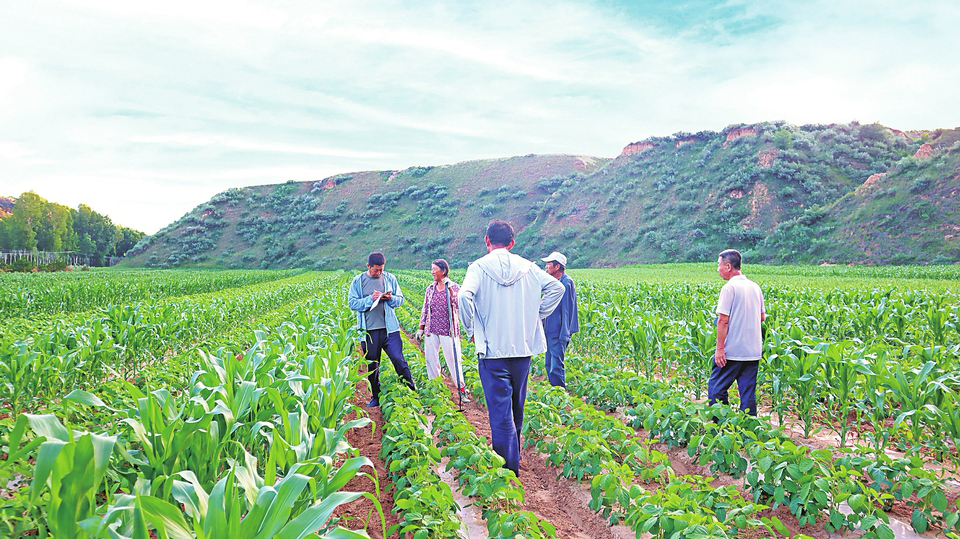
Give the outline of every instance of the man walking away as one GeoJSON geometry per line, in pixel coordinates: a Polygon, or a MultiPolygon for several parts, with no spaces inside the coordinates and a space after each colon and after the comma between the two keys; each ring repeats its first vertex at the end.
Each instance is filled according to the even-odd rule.
{"type": "Polygon", "coordinates": [[[359,329],[365,332],[361,347],[368,362],[368,379],[370,383],[373,397],[367,407],[378,407],[380,391],[379,369],[382,350],[386,352],[398,375],[402,377],[411,389],[416,390],[407,361],[403,357],[402,343],[399,323],[394,310],[403,304],[403,295],[396,278],[391,274],[384,271],[385,257],[382,253],[374,252],[368,256],[367,271],[354,278],[349,288],[348,303],[350,309],[357,312],[359,329]]]}
{"type": "Polygon", "coordinates": [[[479,373],[488,409],[494,451],[505,459],[505,467],[519,475],[520,437],[531,356],[546,352],[546,345],[541,319],[547,317],[558,305],[564,293],[564,286],[532,262],[509,252],[514,245],[515,230],[506,222],[497,220],[490,223],[484,240],[489,253],[470,265],[460,289],[459,313],[467,333],[475,344],[479,366],[479,373]]]}
{"type": "Polygon", "coordinates": [[[766,318],[763,295],[758,285],[746,278],[741,272],[741,254],[733,249],[721,252],[718,259],[718,274],[727,282],[721,289],[717,309],[717,341],[714,364],[708,386],[708,397],[711,405],[718,401],[728,405],[728,389],[736,380],[740,397],[740,410],[757,416],[756,382],[762,351],[761,324],[766,318]]]}
{"type": "Polygon", "coordinates": [[[546,263],[545,271],[564,285],[565,292],[559,306],[544,321],[545,334],[547,345],[545,357],[545,366],[549,382],[553,386],[566,387],[565,374],[565,352],[573,334],[579,331],[578,311],[574,281],[564,273],[568,258],[564,255],[556,251],[541,259],[546,263]]]}

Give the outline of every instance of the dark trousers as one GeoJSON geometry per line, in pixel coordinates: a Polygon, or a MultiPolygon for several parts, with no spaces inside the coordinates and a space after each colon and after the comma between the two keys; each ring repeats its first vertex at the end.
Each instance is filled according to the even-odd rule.
{"type": "Polygon", "coordinates": [[[479,373],[488,410],[493,450],[505,460],[505,467],[519,475],[520,447],[520,437],[523,421],[523,415],[531,357],[516,358],[479,359],[479,373]]]}
{"type": "Polygon", "coordinates": [[[570,341],[563,341],[558,337],[551,337],[547,336],[547,350],[545,356],[545,368],[549,383],[553,386],[566,387],[565,380],[565,351],[570,341]]]}
{"type": "Polygon", "coordinates": [[[759,361],[728,361],[725,366],[721,368],[714,363],[708,385],[708,396],[710,405],[718,401],[724,404],[729,404],[728,395],[728,390],[735,380],[737,382],[740,398],[740,411],[746,411],[752,416],[757,416],[756,393],[756,381],[759,368],[759,361]]]}
{"type": "Polygon", "coordinates": [[[379,371],[380,367],[381,351],[385,351],[392,363],[397,374],[403,378],[410,389],[416,390],[407,361],[403,357],[402,342],[399,331],[387,334],[386,329],[367,330],[365,341],[361,343],[361,348],[368,362],[368,377],[374,399],[379,399],[380,389],[379,371]]]}

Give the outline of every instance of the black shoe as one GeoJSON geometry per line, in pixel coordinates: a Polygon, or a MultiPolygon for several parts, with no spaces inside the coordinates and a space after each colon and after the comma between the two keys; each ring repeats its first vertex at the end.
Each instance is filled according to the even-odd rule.
{"type": "Polygon", "coordinates": [[[381,406],[380,405],[379,400],[375,398],[370,401],[370,402],[367,406],[367,408],[372,408],[381,406]]]}

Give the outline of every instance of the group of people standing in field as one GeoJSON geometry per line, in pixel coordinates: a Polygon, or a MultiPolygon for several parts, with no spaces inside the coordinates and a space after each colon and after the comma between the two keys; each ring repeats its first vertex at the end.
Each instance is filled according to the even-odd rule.
{"type": "MultiPolygon", "coordinates": [[[[557,251],[543,258],[545,269],[511,251],[515,244],[515,231],[509,223],[497,219],[489,224],[484,240],[488,254],[471,263],[460,286],[449,278],[450,265],[443,259],[434,260],[430,270],[434,280],[426,290],[416,339],[423,341],[428,378],[440,377],[440,350],[462,400],[468,401],[460,354],[461,323],[478,356],[478,370],[488,410],[493,448],[505,461],[505,466],[519,475],[520,441],[527,385],[532,357],[543,353],[548,380],[553,386],[566,387],[565,353],[571,339],[579,329],[575,283],[566,273],[567,258],[557,251]]],[[[720,253],[717,272],[727,282],[721,291],[717,311],[718,342],[708,389],[709,400],[727,403],[727,390],[736,380],[743,410],[756,415],[755,388],[761,349],[760,324],[766,315],[760,288],[740,273],[740,254],[732,249],[720,253]]],[[[399,375],[412,390],[417,388],[403,354],[399,323],[394,312],[405,300],[395,276],[384,271],[386,260],[382,253],[374,252],[368,257],[367,270],[354,278],[348,290],[348,307],[357,313],[358,327],[364,333],[361,348],[368,363],[368,375],[373,397],[368,406],[379,407],[380,386],[379,373],[381,354],[385,352],[399,375]]]]}

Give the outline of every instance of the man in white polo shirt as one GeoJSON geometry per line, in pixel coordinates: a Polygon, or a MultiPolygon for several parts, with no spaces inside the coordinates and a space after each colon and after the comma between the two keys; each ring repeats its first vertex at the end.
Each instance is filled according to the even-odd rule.
{"type": "Polygon", "coordinates": [[[718,261],[718,274],[727,282],[721,289],[717,309],[717,341],[714,366],[708,384],[708,397],[711,404],[718,401],[728,405],[728,389],[736,380],[740,397],[740,410],[755,416],[757,412],[756,397],[756,382],[762,351],[761,323],[766,318],[763,295],[758,285],[746,278],[741,272],[741,256],[738,251],[730,249],[720,253],[718,261]]]}

